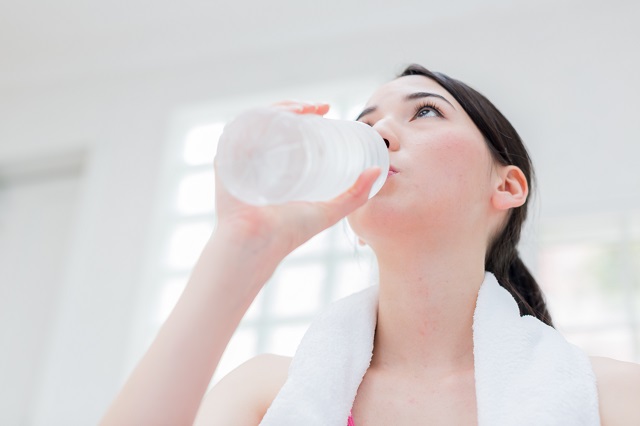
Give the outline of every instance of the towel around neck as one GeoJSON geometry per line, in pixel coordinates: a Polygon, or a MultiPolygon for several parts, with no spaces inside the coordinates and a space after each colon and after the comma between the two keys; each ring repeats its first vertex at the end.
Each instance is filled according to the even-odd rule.
{"type": "MultiPolygon", "coordinates": [[[[479,426],[561,426],[595,426],[600,425],[595,377],[589,359],[583,351],[568,342],[553,328],[531,316],[520,316],[518,305],[509,292],[500,285],[492,273],[487,272],[479,291],[473,319],[474,363],[479,426]]],[[[375,285],[333,303],[315,318],[302,340],[291,363],[287,380],[262,419],[261,426],[345,426],[359,386],[371,362],[377,315],[379,286],[375,285]]]]}

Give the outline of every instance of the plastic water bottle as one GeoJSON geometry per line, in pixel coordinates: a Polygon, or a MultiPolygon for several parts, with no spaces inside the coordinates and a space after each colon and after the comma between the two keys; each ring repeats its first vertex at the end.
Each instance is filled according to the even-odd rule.
{"type": "Polygon", "coordinates": [[[362,171],[373,166],[380,166],[382,171],[369,193],[370,198],[378,192],[386,180],[389,168],[388,150],[382,137],[368,125],[360,122],[328,119],[314,114],[297,114],[283,109],[270,107],[246,111],[227,124],[220,138],[216,157],[218,174],[221,182],[233,196],[247,203],[255,205],[279,204],[289,201],[324,201],[336,197],[353,185],[362,171]]]}

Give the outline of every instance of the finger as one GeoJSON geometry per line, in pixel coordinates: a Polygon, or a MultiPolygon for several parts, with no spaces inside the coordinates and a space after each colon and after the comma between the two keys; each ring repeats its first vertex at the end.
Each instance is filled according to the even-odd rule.
{"type": "Polygon", "coordinates": [[[380,167],[372,167],[362,172],[355,183],[344,193],[332,200],[324,203],[328,212],[327,216],[332,225],[340,220],[365,203],[368,199],[369,194],[374,183],[382,171],[380,167]]]}
{"type": "Polygon", "coordinates": [[[300,114],[311,114],[324,115],[329,111],[330,107],[329,103],[324,103],[320,102],[316,103],[299,101],[291,100],[285,100],[274,103],[272,106],[284,109],[288,111],[300,114]]]}
{"type": "Polygon", "coordinates": [[[330,109],[330,105],[326,103],[318,103],[320,104],[316,104],[316,109],[315,114],[321,115],[325,115],[329,110],[330,109]]]}
{"type": "Polygon", "coordinates": [[[272,104],[273,107],[277,107],[290,110],[301,110],[303,107],[305,103],[301,101],[293,100],[281,100],[283,101],[279,101],[272,104]]]}

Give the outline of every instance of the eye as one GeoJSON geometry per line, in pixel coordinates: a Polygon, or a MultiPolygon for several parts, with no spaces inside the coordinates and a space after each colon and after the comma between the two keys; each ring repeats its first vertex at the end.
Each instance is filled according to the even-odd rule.
{"type": "Polygon", "coordinates": [[[441,117],[442,115],[441,111],[435,104],[429,103],[424,103],[418,105],[415,109],[414,115],[416,118],[431,117],[441,117]]]}

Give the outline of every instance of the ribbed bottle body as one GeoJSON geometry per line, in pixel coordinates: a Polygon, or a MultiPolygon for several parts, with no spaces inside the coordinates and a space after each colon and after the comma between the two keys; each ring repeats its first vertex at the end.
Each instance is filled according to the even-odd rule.
{"type": "Polygon", "coordinates": [[[371,189],[370,197],[379,191],[386,179],[389,166],[388,150],[381,136],[369,126],[359,122],[328,119],[310,114],[301,115],[275,108],[260,108],[245,112],[237,117],[226,126],[220,139],[216,158],[219,178],[230,193],[242,201],[256,205],[278,204],[290,201],[322,201],[332,199],[348,189],[356,180],[362,171],[371,166],[379,166],[383,171],[371,189]]]}

